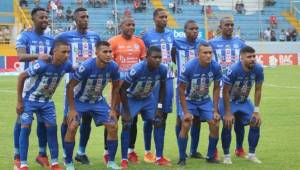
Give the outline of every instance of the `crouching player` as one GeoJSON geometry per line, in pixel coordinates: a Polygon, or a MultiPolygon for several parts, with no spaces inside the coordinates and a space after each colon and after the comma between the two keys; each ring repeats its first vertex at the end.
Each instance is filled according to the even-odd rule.
{"type": "MultiPolygon", "coordinates": [[[[130,130],[133,118],[140,112],[144,121],[149,121],[153,123],[154,127],[154,139],[157,153],[162,153],[164,143],[160,142],[163,135],[163,122],[162,103],[164,98],[165,92],[165,84],[167,73],[167,67],[161,64],[162,56],[160,47],[152,46],[148,49],[146,59],[134,65],[133,66],[126,75],[124,82],[121,87],[120,95],[122,103],[122,132],[121,136],[122,144],[122,150],[126,156],[130,139],[130,130]],[[158,87],[159,85],[159,98],[155,98],[155,95],[153,95],[153,90],[158,87]]],[[[165,166],[169,166],[169,164],[162,164],[165,166]]]]}
{"type": "Polygon", "coordinates": [[[219,161],[214,158],[214,152],[216,148],[219,137],[218,136],[219,121],[220,117],[218,110],[218,104],[220,88],[220,79],[222,78],[221,67],[214,61],[212,61],[212,48],[207,44],[200,44],[198,48],[198,58],[195,58],[187,62],[179,78],[179,95],[182,108],[182,112],[179,113],[179,117],[180,117],[182,121],[181,128],[178,139],[179,155],[179,161],[177,164],[180,166],[184,166],[186,162],[186,150],[188,137],[188,133],[194,116],[198,116],[201,120],[205,120],[208,122],[210,131],[209,136],[209,143],[207,155],[207,162],[212,163],[219,163],[219,161]],[[211,100],[209,93],[209,88],[213,80],[214,84],[213,91],[213,103],[211,100]]]}
{"type": "Polygon", "coordinates": [[[58,152],[57,129],[55,108],[54,103],[51,99],[61,79],[66,72],[72,72],[72,64],[68,61],[67,61],[70,50],[68,44],[62,41],[56,41],[54,45],[53,57],[50,63],[46,63],[42,60],[38,60],[31,66],[26,70],[19,75],[18,82],[17,90],[18,98],[16,109],[17,113],[21,115],[21,130],[19,142],[20,144],[20,155],[21,163],[20,170],[28,170],[27,158],[29,142],[29,138],[33,117],[33,113],[36,113],[39,120],[41,120],[46,124],[47,140],[48,144],[51,155],[51,166],[52,170],[62,170],[58,164],[58,152]]]}
{"type": "Polygon", "coordinates": [[[83,114],[91,114],[94,120],[96,126],[103,125],[107,128],[108,134],[107,144],[109,155],[109,159],[107,167],[113,169],[120,169],[120,167],[115,164],[114,160],[118,145],[116,113],[114,109],[116,102],[116,94],[118,93],[119,77],[118,67],[116,63],[112,61],[112,50],[109,43],[105,41],[101,41],[96,43],[96,58],[89,59],[82,63],[75,72],[67,87],[67,95],[69,103],[69,112],[67,118],[67,122],[68,126],[65,138],[66,164],[66,170],[75,170],[72,158],[75,142],[75,138],[76,132],[83,114]],[[111,79],[112,83],[112,87],[113,93],[112,97],[111,110],[102,94],[104,88],[111,79]]]}
{"type": "Polygon", "coordinates": [[[259,140],[261,119],[259,111],[259,106],[261,98],[261,91],[264,78],[263,70],[262,66],[256,63],[256,59],[255,50],[251,47],[247,46],[242,48],[240,52],[241,56],[241,61],[233,65],[227,72],[223,79],[224,83],[223,92],[223,102],[221,99],[220,106],[220,112],[222,116],[223,120],[222,139],[222,145],[225,156],[224,161],[225,164],[232,164],[231,158],[229,152],[231,140],[231,131],[233,120],[237,123],[241,124],[244,126],[249,124],[250,128],[248,136],[249,150],[248,156],[246,158],[256,163],[261,163],[255,155],[255,150],[259,140]],[[255,81],[254,106],[248,97],[254,83],[255,81]]]}

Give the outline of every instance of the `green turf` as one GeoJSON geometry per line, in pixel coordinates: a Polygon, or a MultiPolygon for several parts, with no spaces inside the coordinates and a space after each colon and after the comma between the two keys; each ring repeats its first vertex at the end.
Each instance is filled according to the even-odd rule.
{"type": "MultiPolygon", "coordinates": [[[[261,104],[261,111],[263,122],[260,141],[257,150],[257,156],[261,159],[263,163],[259,165],[232,156],[233,165],[212,165],[208,164],[203,160],[188,160],[187,165],[185,169],[271,169],[300,169],[300,137],[299,133],[300,129],[300,109],[299,105],[300,97],[300,67],[296,66],[289,67],[265,68],[265,83],[263,89],[263,96],[261,104]]],[[[16,77],[0,77],[0,170],[12,169],[13,161],[13,129],[16,116],[15,110],[16,90],[16,77]]],[[[103,144],[103,127],[96,128],[93,126],[90,139],[87,150],[88,155],[90,158],[92,165],[88,166],[83,166],[76,163],[76,169],[105,169],[102,162],[103,144]]],[[[164,152],[167,157],[171,158],[173,164],[175,164],[178,158],[178,152],[174,129],[175,121],[175,115],[174,113],[169,116],[167,124],[167,130],[165,140],[165,148],[164,152]]],[[[30,169],[42,169],[34,161],[38,151],[36,132],[36,122],[34,122],[30,139],[29,153],[28,158],[30,169]]],[[[62,83],[55,93],[54,100],[56,104],[59,125],[62,120],[63,95],[62,83]]],[[[208,133],[207,125],[203,123],[201,133],[201,139],[199,149],[201,153],[206,154],[207,149],[208,133]]],[[[143,146],[142,123],[139,117],[138,128],[138,133],[136,149],[141,159],[143,154],[143,146]]],[[[130,169],[163,169],[155,165],[143,163],[136,165],[130,165],[130,169]]],[[[233,156],[235,140],[233,136],[231,151],[233,156]]],[[[120,146],[116,158],[119,164],[120,158],[120,146]]],[[[222,151],[220,142],[218,146],[221,155],[222,151]]],[[[174,166],[167,169],[181,169],[174,166]]],[[[244,144],[247,149],[247,137],[244,144]]],[[[152,141],[152,151],[154,146],[152,141]]],[[[61,132],[58,132],[59,137],[61,132]]]]}

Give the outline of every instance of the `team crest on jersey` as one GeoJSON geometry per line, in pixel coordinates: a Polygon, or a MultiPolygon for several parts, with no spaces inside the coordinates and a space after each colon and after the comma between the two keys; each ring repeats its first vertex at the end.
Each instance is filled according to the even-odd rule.
{"type": "Polygon", "coordinates": [[[139,45],[135,43],[134,46],[135,49],[139,49],[139,45]]]}
{"type": "Polygon", "coordinates": [[[85,67],[84,66],[80,66],[78,71],[80,72],[78,73],[83,73],[81,72],[85,71],[85,67]]]}
{"type": "Polygon", "coordinates": [[[171,42],[171,37],[168,37],[167,40],[169,42],[171,42]]]}
{"type": "Polygon", "coordinates": [[[227,74],[227,76],[231,75],[232,71],[231,69],[228,69],[227,74]]]}
{"type": "Polygon", "coordinates": [[[209,72],[208,75],[209,77],[213,77],[213,73],[211,72],[209,72]]]}
{"type": "Polygon", "coordinates": [[[39,63],[35,63],[34,65],[34,69],[37,70],[40,68],[40,64],[39,63]]]}
{"type": "Polygon", "coordinates": [[[130,76],[134,76],[136,73],[137,72],[133,69],[131,69],[130,72],[130,76]]]}
{"type": "Polygon", "coordinates": [[[181,72],[185,72],[186,69],[184,65],[181,70],[181,72]]]}

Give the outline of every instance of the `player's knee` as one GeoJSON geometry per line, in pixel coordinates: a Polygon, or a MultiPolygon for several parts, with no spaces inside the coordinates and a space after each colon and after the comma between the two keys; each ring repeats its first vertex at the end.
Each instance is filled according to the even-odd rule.
{"type": "Polygon", "coordinates": [[[29,128],[30,129],[31,128],[31,124],[23,124],[22,123],[21,128],[29,128]]]}
{"type": "Polygon", "coordinates": [[[209,123],[210,136],[217,137],[218,137],[219,133],[219,124],[217,122],[213,121],[209,121],[208,123],[209,123]]]}
{"type": "Polygon", "coordinates": [[[68,125],[67,131],[70,135],[75,136],[76,132],[78,128],[78,124],[73,122],[72,123],[68,125]]]}
{"type": "Polygon", "coordinates": [[[118,138],[117,134],[118,136],[118,125],[117,124],[115,125],[110,125],[106,126],[107,131],[108,139],[116,140],[118,138]]]}
{"type": "Polygon", "coordinates": [[[181,129],[185,130],[183,131],[188,131],[191,125],[191,123],[186,121],[183,121],[181,127],[181,129]]]}
{"type": "Polygon", "coordinates": [[[181,124],[182,122],[180,117],[178,115],[176,119],[176,124],[177,126],[181,126],[181,124]]]}
{"type": "Polygon", "coordinates": [[[153,121],[154,128],[163,128],[165,126],[165,122],[162,117],[156,117],[153,121]]]}

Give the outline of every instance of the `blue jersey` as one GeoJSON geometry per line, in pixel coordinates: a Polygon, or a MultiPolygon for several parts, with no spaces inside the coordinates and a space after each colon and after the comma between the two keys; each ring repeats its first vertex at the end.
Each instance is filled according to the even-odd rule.
{"type": "MultiPolygon", "coordinates": [[[[16,48],[25,48],[27,54],[50,54],[50,52],[53,46],[53,39],[51,36],[43,34],[41,35],[37,34],[34,30],[32,31],[25,31],[19,34],[16,41],[16,48]]],[[[28,68],[33,62],[25,62],[23,66],[22,64],[23,70],[24,70],[28,68]]]]}
{"type": "Polygon", "coordinates": [[[154,70],[149,71],[148,65],[148,61],[144,60],[140,62],[132,66],[132,67],[128,72],[125,77],[125,81],[132,85],[127,89],[127,96],[129,97],[133,97],[139,99],[141,99],[149,97],[153,90],[153,89],[159,85],[160,81],[165,81],[167,77],[167,68],[162,64],[160,64],[160,66],[154,70]]]}
{"type": "Polygon", "coordinates": [[[179,82],[184,83],[187,85],[186,92],[185,91],[186,100],[194,101],[198,102],[202,102],[206,101],[210,99],[209,94],[209,88],[212,82],[213,81],[217,81],[221,80],[222,76],[221,69],[220,65],[217,62],[213,61],[210,63],[208,67],[204,67],[200,65],[198,57],[187,62],[185,68],[183,68],[182,73],[179,78],[179,82]]]}
{"type": "Polygon", "coordinates": [[[239,62],[235,64],[229,69],[228,68],[227,74],[223,76],[223,79],[224,83],[231,86],[230,95],[230,100],[236,102],[241,103],[246,101],[248,97],[252,87],[254,83],[262,83],[264,79],[263,68],[260,64],[255,64],[254,68],[248,72],[244,71],[243,67],[241,62],[239,62]]]}
{"type": "Polygon", "coordinates": [[[28,101],[45,102],[51,100],[53,93],[54,95],[55,90],[64,74],[67,72],[71,72],[72,70],[72,64],[68,61],[59,66],[56,66],[52,64],[48,64],[41,60],[37,60],[35,63],[27,68],[26,71],[30,77],[25,81],[23,92],[23,99],[28,101]]]}
{"type": "Polygon", "coordinates": [[[181,73],[181,70],[188,61],[198,56],[198,48],[199,44],[207,43],[206,42],[206,41],[202,39],[197,39],[193,42],[188,41],[187,38],[182,37],[180,38],[175,39],[174,45],[176,49],[176,59],[177,69],[177,73],[178,77],[181,73]]]}
{"type": "Polygon", "coordinates": [[[170,78],[174,78],[174,71],[172,67],[172,61],[171,52],[174,42],[174,35],[173,31],[166,29],[165,30],[163,33],[156,32],[155,29],[153,29],[148,32],[145,33],[142,38],[144,42],[146,47],[148,48],[152,46],[156,46],[160,48],[162,52],[162,63],[167,66],[168,70],[167,77],[170,78]]]}
{"type": "Polygon", "coordinates": [[[73,76],[73,80],[74,79],[80,82],[79,83],[75,88],[74,91],[74,97],[75,99],[85,103],[97,103],[101,101],[103,97],[102,92],[105,87],[109,81],[114,81],[119,80],[119,78],[118,65],[113,61],[109,62],[105,67],[106,68],[99,68],[96,64],[96,58],[91,58],[81,64],[78,69],[77,68],[73,76]]]}
{"type": "Polygon", "coordinates": [[[57,36],[56,39],[67,41],[71,49],[69,58],[72,63],[73,63],[73,67],[77,68],[82,62],[89,58],[94,57],[95,57],[95,45],[100,39],[99,35],[96,32],[88,31],[84,34],[79,33],[76,29],[75,31],[64,32],[57,36]]]}
{"type": "Polygon", "coordinates": [[[213,49],[214,58],[221,66],[223,74],[227,72],[225,71],[233,64],[239,61],[240,51],[242,48],[246,46],[245,42],[242,40],[236,37],[234,37],[230,39],[225,39],[221,36],[219,37],[217,37],[209,41],[209,42],[213,49]]]}

